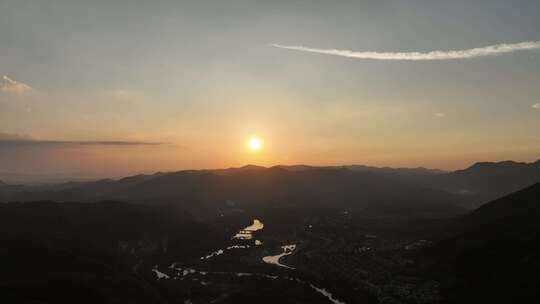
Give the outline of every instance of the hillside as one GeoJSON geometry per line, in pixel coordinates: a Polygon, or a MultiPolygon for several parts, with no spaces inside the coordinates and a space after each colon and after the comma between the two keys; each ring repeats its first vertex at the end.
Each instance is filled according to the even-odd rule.
{"type": "Polygon", "coordinates": [[[540,184],[538,183],[525,189],[488,203],[465,217],[455,229],[454,236],[442,241],[431,249],[431,254],[437,261],[436,272],[440,279],[447,285],[449,299],[455,298],[455,302],[477,303],[481,302],[494,303],[506,303],[513,302],[528,303],[537,302],[540,298],[540,293],[537,287],[537,277],[540,270],[540,236],[540,184]],[[490,292],[498,289],[497,293],[490,292]]]}
{"type": "Polygon", "coordinates": [[[147,206],[116,202],[101,202],[89,204],[40,201],[38,202],[0,204],[0,228],[3,232],[0,236],[1,247],[0,302],[9,303],[163,303],[153,284],[152,274],[149,270],[156,258],[171,255],[179,259],[200,255],[210,249],[213,242],[218,242],[219,232],[212,231],[211,226],[193,222],[182,212],[173,208],[147,206]],[[207,243],[200,243],[199,238],[204,238],[207,243]]]}

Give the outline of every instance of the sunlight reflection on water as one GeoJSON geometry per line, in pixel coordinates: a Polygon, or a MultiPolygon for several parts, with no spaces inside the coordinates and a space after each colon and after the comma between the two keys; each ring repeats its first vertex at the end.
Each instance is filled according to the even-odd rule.
{"type": "Polygon", "coordinates": [[[266,256],[262,258],[265,263],[272,264],[282,267],[290,269],[295,269],[294,267],[288,266],[280,263],[279,260],[284,256],[292,254],[295,249],[296,249],[296,244],[291,244],[293,245],[289,245],[283,246],[281,247],[283,251],[281,254],[272,256],[266,256]]]}
{"type": "Polygon", "coordinates": [[[253,223],[253,224],[241,230],[234,236],[233,235],[233,239],[250,240],[253,238],[253,232],[260,230],[264,228],[264,224],[259,220],[254,218],[253,223]]]}

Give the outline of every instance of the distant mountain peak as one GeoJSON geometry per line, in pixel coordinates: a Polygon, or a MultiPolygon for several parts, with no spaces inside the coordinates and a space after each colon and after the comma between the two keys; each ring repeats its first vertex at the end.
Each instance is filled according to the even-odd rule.
{"type": "Polygon", "coordinates": [[[244,170],[258,170],[267,169],[266,167],[250,164],[246,164],[248,165],[245,165],[237,169],[244,170]]]}
{"type": "Polygon", "coordinates": [[[515,162],[517,161],[507,160],[506,161],[492,162],[478,162],[467,168],[461,171],[473,171],[482,170],[499,169],[503,169],[507,168],[509,169],[526,167],[530,165],[533,165],[535,163],[515,162]]]}

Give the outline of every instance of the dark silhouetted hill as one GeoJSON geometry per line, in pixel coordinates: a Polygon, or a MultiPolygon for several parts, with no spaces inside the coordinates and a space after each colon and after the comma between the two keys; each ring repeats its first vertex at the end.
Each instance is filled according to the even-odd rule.
{"type": "Polygon", "coordinates": [[[437,261],[437,274],[447,287],[447,295],[454,303],[538,303],[540,299],[540,294],[538,274],[540,270],[540,204],[540,183],[486,204],[477,210],[466,216],[453,230],[454,236],[446,239],[433,248],[431,254],[437,261]]]}
{"type": "Polygon", "coordinates": [[[42,201],[38,202],[0,204],[0,269],[0,303],[164,303],[153,286],[154,275],[148,271],[156,261],[154,257],[171,255],[178,258],[196,256],[208,251],[216,238],[209,226],[194,222],[183,211],[172,208],[114,202],[82,203],[58,203],[42,201]],[[139,271],[135,271],[134,265],[140,265],[139,271]],[[202,245],[201,238],[209,243],[202,245]]]}

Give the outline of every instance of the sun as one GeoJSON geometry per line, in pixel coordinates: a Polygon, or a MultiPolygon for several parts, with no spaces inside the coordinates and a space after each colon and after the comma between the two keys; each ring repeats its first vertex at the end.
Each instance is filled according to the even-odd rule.
{"type": "Polygon", "coordinates": [[[263,142],[259,137],[255,136],[251,136],[248,140],[247,143],[247,147],[248,147],[250,151],[255,152],[261,150],[263,147],[263,142]]]}

